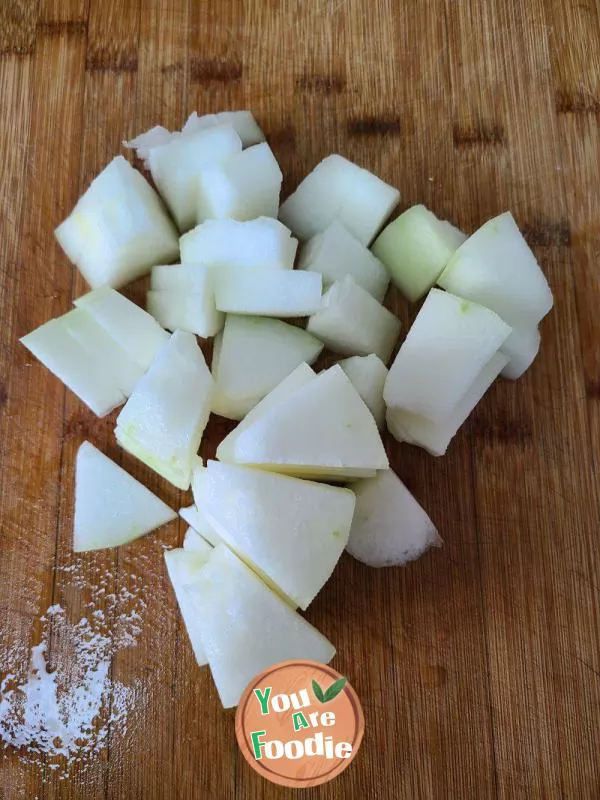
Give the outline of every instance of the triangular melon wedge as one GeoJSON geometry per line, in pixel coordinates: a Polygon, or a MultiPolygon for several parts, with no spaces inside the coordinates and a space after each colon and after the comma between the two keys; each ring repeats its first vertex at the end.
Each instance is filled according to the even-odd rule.
{"type": "Polygon", "coordinates": [[[267,576],[294,604],[305,610],[330,576],[347,542],[353,515],[355,499],[350,490],[253,469],[210,461],[202,474],[203,480],[194,484],[196,505],[201,508],[224,541],[251,566],[267,576]]]}
{"type": "Polygon", "coordinates": [[[226,320],[221,342],[217,349],[217,358],[213,358],[213,376],[215,383],[212,405],[212,412],[230,419],[240,420],[261,400],[298,366],[304,362],[313,363],[323,349],[323,344],[309,333],[302,329],[279,320],[260,317],[244,317],[229,315],[226,320]]]}
{"type": "Polygon", "coordinates": [[[194,504],[190,506],[179,509],[179,516],[198,534],[205,540],[213,546],[216,546],[222,542],[222,540],[203,512],[194,504]]]}
{"type": "Polygon", "coordinates": [[[377,426],[371,413],[339,365],[335,365],[322,373],[250,424],[238,435],[228,455],[233,463],[251,465],[301,477],[315,477],[326,480],[350,479],[372,475],[372,470],[387,469],[389,465],[377,426]]]}
{"type": "MultiPolygon", "coordinates": [[[[207,664],[200,631],[201,618],[197,613],[191,598],[186,591],[187,587],[194,584],[198,579],[200,571],[210,556],[212,548],[204,541],[204,547],[199,550],[177,549],[165,551],[164,555],[168,573],[196,660],[199,666],[207,664]]],[[[194,533],[199,543],[203,542],[202,538],[194,533]]]]}
{"type": "MultiPolygon", "coordinates": [[[[217,458],[224,462],[232,462],[235,442],[243,431],[267,412],[292,395],[295,391],[316,378],[316,374],[308,364],[302,363],[252,409],[248,413],[240,423],[220,444],[217,449],[217,458]]],[[[220,350],[217,346],[221,338],[217,336],[215,340],[215,346],[213,356],[213,365],[216,357],[217,363],[220,359],[220,350]]]]}
{"type": "Polygon", "coordinates": [[[199,574],[198,581],[187,589],[198,616],[202,619],[201,632],[202,642],[221,701],[226,708],[236,705],[251,678],[273,664],[291,659],[307,659],[328,663],[335,654],[335,648],[326,638],[275,594],[225,545],[220,545],[213,552],[199,574]]]}
{"type": "Polygon", "coordinates": [[[177,330],[160,351],[148,371],[139,382],[117,419],[116,437],[121,445],[179,488],[189,489],[192,470],[203,432],[209,417],[213,381],[194,335],[177,330]]]}
{"type": "Polygon", "coordinates": [[[405,564],[418,558],[432,546],[441,547],[442,541],[428,515],[392,470],[378,472],[375,478],[357,482],[353,486],[356,492],[356,511],[347,548],[348,552],[360,561],[372,567],[381,567],[405,564]]]}
{"type": "Polygon", "coordinates": [[[197,530],[190,526],[187,530],[184,538],[182,546],[185,551],[204,554],[211,554],[212,546],[197,530]]]}
{"type": "Polygon", "coordinates": [[[177,514],[144,486],[86,440],[80,447],[77,455],[76,466],[74,532],[73,548],[76,553],[122,545],[150,532],[176,518],[177,514]]]}

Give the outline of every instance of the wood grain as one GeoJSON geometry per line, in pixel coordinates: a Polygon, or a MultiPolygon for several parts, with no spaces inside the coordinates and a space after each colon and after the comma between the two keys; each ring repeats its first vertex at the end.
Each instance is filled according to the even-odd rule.
{"type": "MultiPolygon", "coordinates": [[[[86,286],[54,243],[52,231],[99,169],[120,150],[120,140],[156,123],[176,128],[191,112],[250,107],[267,133],[284,171],[286,194],[322,156],[338,150],[401,188],[404,207],[420,201],[470,231],[506,207],[514,211],[553,287],[557,307],[543,325],[542,355],[522,381],[495,385],[442,460],[385,438],[392,464],[437,522],[446,546],[405,569],[375,571],[344,556],[332,580],[309,609],[308,618],[338,645],[335,667],[349,678],[363,702],[367,727],[361,752],[349,769],[328,786],[305,791],[306,798],[557,798],[591,800],[600,796],[600,636],[600,501],[598,485],[600,442],[600,200],[600,11],[596,2],[465,0],[381,0],[249,0],[243,3],[177,0],[9,0],[0,7],[0,157],[0,304],[3,322],[0,354],[1,474],[0,645],[17,653],[22,674],[46,607],[59,602],[74,621],[84,615],[92,594],[70,578],[74,455],[83,438],[94,442],[176,508],[187,500],[118,448],[112,434],[114,416],[99,422],[15,341],[48,318],[63,313],[86,286]]],[[[161,546],[179,543],[184,527],[174,523],[157,534],[120,550],[77,559],[78,570],[89,585],[106,573],[108,594],[139,593],[145,604],[137,646],[118,652],[111,665],[114,679],[139,688],[126,736],[116,729],[94,763],[63,780],[44,764],[27,764],[7,750],[0,769],[0,797],[10,800],[152,800],[209,798],[284,798],[290,794],[253,774],[236,747],[232,713],[221,710],[208,672],[197,669],[166,578],[161,546]]],[[[50,666],[67,668],[67,647],[58,628],[50,634],[50,666]]],[[[388,300],[407,328],[416,310],[391,292],[388,300]]],[[[213,419],[202,452],[210,456],[227,426],[213,419]]],[[[95,602],[114,626],[128,600],[95,602]]],[[[135,300],[143,299],[142,282],[127,289],[135,300]]]]}

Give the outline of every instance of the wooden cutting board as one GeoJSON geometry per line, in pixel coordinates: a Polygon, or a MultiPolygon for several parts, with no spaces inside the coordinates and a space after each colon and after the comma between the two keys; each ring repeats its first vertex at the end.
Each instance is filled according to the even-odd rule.
{"type": "MultiPolygon", "coordinates": [[[[600,452],[600,132],[600,9],[592,0],[513,0],[245,0],[4,0],[0,10],[0,295],[2,327],[0,357],[1,526],[0,593],[2,658],[12,654],[16,671],[26,671],[30,648],[49,627],[39,617],[57,603],[73,623],[99,609],[114,625],[133,596],[141,613],[135,646],[120,650],[112,661],[112,678],[135,693],[125,726],[109,730],[106,745],[88,764],[72,766],[67,779],[47,761],[6,750],[0,768],[0,795],[4,800],[67,798],[142,800],[289,797],[290,791],[267,784],[247,767],[234,740],[234,714],[221,709],[208,672],[197,670],[166,579],[161,546],[180,543],[185,527],[175,524],[128,547],[75,559],[71,551],[74,455],[81,441],[90,439],[176,508],[186,500],[115,445],[112,419],[97,420],[16,342],[19,337],[66,309],[86,287],[53,240],[53,230],[94,175],[120,150],[121,140],[158,123],[177,128],[192,110],[253,109],[285,171],[285,194],[326,154],[339,151],[401,188],[404,207],[421,202],[470,232],[494,214],[510,208],[533,245],[555,294],[556,308],[543,325],[542,355],[523,380],[496,384],[441,460],[385,437],[391,462],[439,527],[446,545],[408,568],[374,571],[346,556],[306,616],[339,647],[334,665],[356,688],[367,716],[364,746],[351,767],[330,785],[303,793],[306,798],[474,798],[596,798],[600,796],[600,525],[598,483],[600,452]]],[[[51,625],[47,656],[50,668],[68,666],[68,649],[59,628],[51,625]]],[[[210,457],[227,426],[212,421],[201,454],[210,457]]],[[[407,329],[415,310],[393,295],[389,301],[407,329]]],[[[141,284],[131,296],[143,300],[141,284]]]]}

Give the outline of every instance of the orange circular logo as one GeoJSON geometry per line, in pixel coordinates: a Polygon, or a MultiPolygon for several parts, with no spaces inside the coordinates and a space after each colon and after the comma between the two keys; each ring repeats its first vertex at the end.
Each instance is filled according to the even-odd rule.
{"type": "Polygon", "coordinates": [[[261,775],[274,783],[293,788],[318,786],[329,781],[341,773],[357,754],[364,732],[364,716],[358,696],[344,677],[330,667],[314,661],[286,661],[271,667],[253,679],[242,696],[236,714],[236,737],[246,761],[261,775]]]}

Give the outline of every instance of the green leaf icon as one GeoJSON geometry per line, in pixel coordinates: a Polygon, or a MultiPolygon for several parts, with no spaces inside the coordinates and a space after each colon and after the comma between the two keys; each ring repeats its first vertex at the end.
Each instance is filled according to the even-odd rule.
{"type": "Polygon", "coordinates": [[[312,686],[315,696],[321,703],[325,702],[324,694],[320,686],[317,681],[313,679],[312,682],[312,686]]]}
{"type": "Polygon", "coordinates": [[[326,691],[324,695],[324,703],[328,702],[334,699],[343,689],[347,682],[347,678],[343,677],[335,681],[326,691]]]}

